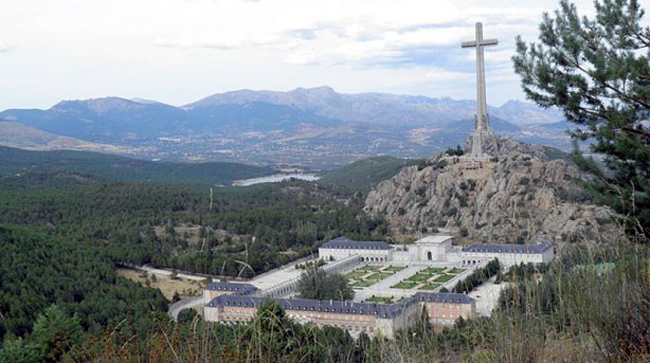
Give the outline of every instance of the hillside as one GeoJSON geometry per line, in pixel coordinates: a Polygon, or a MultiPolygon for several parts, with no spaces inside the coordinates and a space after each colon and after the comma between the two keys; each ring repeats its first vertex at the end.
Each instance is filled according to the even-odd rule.
{"type": "Polygon", "coordinates": [[[621,229],[612,221],[613,214],[608,208],[589,205],[589,198],[579,185],[583,176],[572,163],[562,158],[562,154],[549,152],[547,148],[522,144],[512,140],[499,139],[496,144],[498,148],[490,153],[498,156],[498,162],[485,165],[477,171],[468,169],[457,159],[447,158],[441,153],[427,159],[424,165],[406,167],[392,179],[382,182],[368,194],[365,209],[370,215],[387,217],[395,233],[415,236],[443,228],[461,237],[466,237],[473,241],[497,243],[515,243],[546,242],[559,244],[578,241],[605,241],[622,235],[621,229]]]}
{"type": "Polygon", "coordinates": [[[233,180],[271,175],[277,171],[271,168],[232,163],[218,162],[200,163],[153,162],[119,156],[88,152],[63,150],[57,151],[30,151],[6,147],[0,147],[0,173],[16,173],[51,171],[73,173],[111,181],[140,182],[170,184],[186,184],[229,185],[233,180]]]}
{"type": "Polygon", "coordinates": [[[407,166],[416,165],[420,160],[410,159],[403,159],[387,156],[370,158],[357,161],[333,171],[325,173],[319,181],[322,182],[340,185],[353,189],[367,192],[373,187],[380,182],[391,178],[397,174],[403,167],[407,166]]]}
{"type": "Polygon", "coordinates": [[[91,142],[71,137],[63,136],[42,130],[38,128],[15,122],[0,121],[0,145],[31,150],[56,150],[60,149],[86,151],[121,154],[128,154],[133,149],[109,144],[91,142]]]}

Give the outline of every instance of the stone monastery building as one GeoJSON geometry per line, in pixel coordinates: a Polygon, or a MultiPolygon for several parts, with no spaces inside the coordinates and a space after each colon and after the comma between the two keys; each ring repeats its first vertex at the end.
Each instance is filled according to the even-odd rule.
{"type": "MultiPolygon", "coordinates": [[[[271,298],[286,310],[287,316],[301,323],[309,323],[318,326],[330,325],[345,329],[354,337],[363,332],[371,336],[380,333],[391,338],[396,331],[413,325],[425,310],[431,324],[440,325],[452,325],[458,317],[473,318],[476,314],[476,302],[465,294],[429,292],[418,292],[396,303],[391,304],[345,301],[323,301],[281,297],[295,292],[298,281],[297,277],[260,290],[251,284],[235,283],[212,283],[205,288],[203,298],[205,320],[226,323],[244,322],[254,318],[257,309],[271,298]]],[[[523,262],[541,263],[551,261],[553,257],[553,247],[547,244],[529,245],[477,245],[462,247],[452,246],[452,238],[448,236],[429,236],[416,241],[414,245],[398,246],[378,241],[354,241],[341,236],[328,242],[319,247],[319,257],[328,263],[322,268],[328,273],[337,273],[351,270],[362,263],[379,264],[392,263],[396,265],[430,265],[434,263],[456,266],[465,266],[471,269],[496,257],[505,268],[523,262]]]]}
{"type": "MultiPolygon", "coordinates": [[[[452,325],[458,317],[471,318],[475,317],[475,301],[465,294],[449,293],[432,293],[418,292],[413,296],[398,303],[391,304],[369,303],[360,303],[349,301],[323,301],[304,299],[274,299],[286,312],[287,316],[298,322],[312,324],[319,327],[327,325],[338,327],[347,331],[355,337],[363,332],[371,336],[381,332],[384,336],[393,337],[395,331],[414,325],[424,309],[431,323],[442,325],[452,325]]],[[[249,321],[254,318],[258,307],[262,306],[269,298],[252,295],[242,295],[240,291],[252,291],[257,290],[250,285],[244,284],[247,288],[236,290],[222,287],[220,282],[208,285],[205,296],[212,296],[211,291],[220,291],[204,307],[204,319],[207,321],[232,323],[249,321]]]]}
{"type": "Polygon", "coordinates": [[[526,245],[498,244],[488,244],[459,247],[452,246],[452,236],[428,236],[417,241],[412,245],[400,246],[396,247],[385,242],[363,241],[353,241],[343,237],[336,238],[322,245],[319,249],[319,256],[325,260],[333,259],[338,260],[354,255],[360,256],[362,262],[386,262],[425,263],[429,261],[456,263],[466,266],[478,264],[482,261],[497,258],[500,262],[506,268],[518,263],[548,263],[554,258],[554,247],[548,244],[526,245]]]}

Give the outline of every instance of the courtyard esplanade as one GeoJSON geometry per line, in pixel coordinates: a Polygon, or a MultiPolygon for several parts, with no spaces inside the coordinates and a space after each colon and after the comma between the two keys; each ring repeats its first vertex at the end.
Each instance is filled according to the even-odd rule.
{"type": "Polygon", "coordinates": [[[377,241],[354,241],[344,237],[340,237],[329,241],[322,245],[319,249],[319,256],[326,260],[332,259],[336,260],[358,254],[363,262],[384,262],[391,261],[394,249],[391,245],[385,242],[377,241]]]}

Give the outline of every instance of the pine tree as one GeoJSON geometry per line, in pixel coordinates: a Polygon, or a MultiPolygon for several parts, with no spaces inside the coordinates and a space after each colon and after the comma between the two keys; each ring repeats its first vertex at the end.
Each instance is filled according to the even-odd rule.
{"type": "Polygon", "coordinates": [[[515,70],[521,77],[523,89],[528,97],[542,107],[559,107],[568,120],[578,127],[570,133],[575,141],[590,141],[592,151],[604,156],[604,168],[600,168],[594,161],[583,158],[576,146],[575,155],[580,166],[595,176],[595,180],[587,184],[596,202],[609,205],[623,216],[627,232],[634,240],[647,243],[650,231],[650,132],[648,120],[650,113],[650,28],[640,25],[644,12],[636,0],[611,0],[595,1],[596,19],[580,18],[576,6],[566,0],[562,0],[554,15],[544,14],[540,29],[539,42],[527,44],[521,38],[517,37],[517,54],[513,58],[515,70]]]}
{"type": "Polygon", "coordinates": [[[44,314],[40,315],[34,324],[31,339],[37,351],[40,356],[39,361],[48,362],[55,362],[60,360],[62,356],[71,350],[81,342],[83,331],[77,316],[70,318],[56,305],[51,305],[44,314]]]}

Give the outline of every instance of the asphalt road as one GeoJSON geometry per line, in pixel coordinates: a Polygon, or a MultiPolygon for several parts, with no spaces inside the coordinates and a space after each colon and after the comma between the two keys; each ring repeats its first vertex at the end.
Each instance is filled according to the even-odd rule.
{"type": "Polygon", "coordinates": [[[182,299],[175,303],[170,305],[168,310],[168,314],[172,319],[177,320],[179,312],[184,309],[191,308],[198,306],[202,304],[203,297],[201,296],[199,297],[195,297],[182,299]]]}
{"type": "MultiPolygon", "coordinates": [[[[138,269],[152,273],[168,276],[172,274],[172,271],[167,270],[163,269],[159,269],[149,266],[146,265],[137,267],[138,269]]],[[[206,277],[202,276],[192,275],[181,273],[177,273],[177,277],[190,280],[201,281],[202,281],[206,279],[206,277]]]]}

